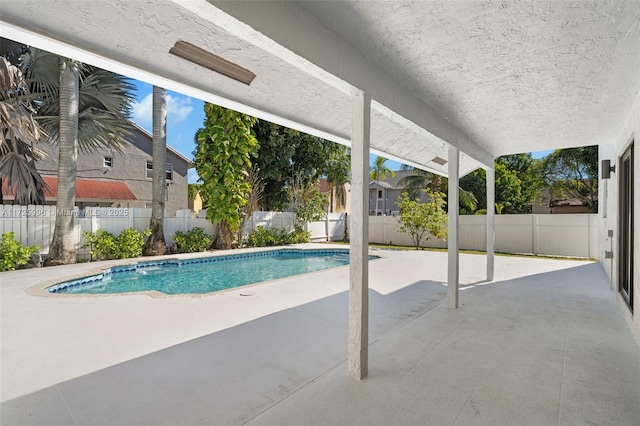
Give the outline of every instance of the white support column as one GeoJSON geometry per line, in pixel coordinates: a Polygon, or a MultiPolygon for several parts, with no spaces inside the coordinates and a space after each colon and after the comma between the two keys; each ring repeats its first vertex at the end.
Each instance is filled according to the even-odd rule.
{"type": "Polygon", "coordinates": [[[486,176],[487,210],[486,221],[487,243],[486,249],[487,253],[487,281],[493,281],[494,277],[494,263],[495,241],[495,170],[493,167],[486,170],[486,176]]]}
{"type": "Polygon", "coordinates": [[[459,205],[459,149],[451,145],[448,150],[448,238],[448,284],[447,293],[448,307],[455,310],[458,306],[459,274],[459,205]]]}
{"type": "Polygon", "coordinates": [[[368,372],[368,312],[369,308],[368,293],[368,264],[369,176],[370,115],[371,97],[367,94],[360,92],[353,96],[352,115],[351,172],[351,209],[349,234],[350,238],[350,274],[349,309],[348,371],[350,377],[359,380],[367,376],[368,372]]]}

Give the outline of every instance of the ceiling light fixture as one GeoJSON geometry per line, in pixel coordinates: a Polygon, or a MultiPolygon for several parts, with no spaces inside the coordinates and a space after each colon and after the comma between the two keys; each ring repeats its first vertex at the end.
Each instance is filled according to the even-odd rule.
{"type": "Polygon", "coordinates": [[[173,47],[168,52],[172,54],[197,64],[245,84],[249,86],[255,77],[252,72],[219,56],[218,56],[188,42],[182,41],[177,41],[173,47]]]}
{"type": "Polygon", "coordinates": [[[445,165],[447,162],[448,161],[440,157],[436,157],[432,159],[432,161],[440,165],[445,165]]]}

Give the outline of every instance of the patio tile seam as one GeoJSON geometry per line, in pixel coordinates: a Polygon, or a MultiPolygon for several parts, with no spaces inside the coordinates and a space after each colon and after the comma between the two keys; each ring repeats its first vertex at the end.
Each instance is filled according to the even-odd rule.
{"type": "MultiPolygon", "coordinates": [[[[458,424],[458,422],[462,414],[465,410],[474,400],[474,396],[478,391],[481,385],[487,378],[492,371],[493,366],[489,366],[485,372],[475,385],[474,388],[466,402],[463,404],[454,421],[452,424],[454,425],[458,424]]],[[[499,344],[496,344],[494,352],[491,358],[493,360],[494,364],[498,357],[496,355],[500,353],[502,348],[505,346],[505,342],[512,333],[517,330],[517,326],[512,326],[507,330],[505,331],[501,340],[499,344]]],[[[522,322],[519,317],[516,321],[518,322],[522,322]]],[[[465,321],[469,319],[468,317],[465,321]]]]}
{"type": "Polygon", "coordinates": [[[558,404],[556,421],[556,425],[559,425],[561,415],[563,387],[565,380],[565,374],[567,358],[566,353],[567,353],[568,339],[569,326],[569,322],[566,322],[565,335],[563,351],[563,362],[561,375],[560,380],[560,384],[558,394],[558,404]]]}
{"type": "Polygon", "coordinates": [[[80,424],[74,413],[69,406],[66,400],[61,393],[59,388],[59,384],[56,383],[54,386],[56,393],[58,397],[62,402],[69,416],[73,421],[76,426],[79,426],[80,424]]]}
{"type": "MultiPolygon", "coordinates": [[[[348,361],[344,358],[343,360],[331,367],[321,374],[297,388],[292,392],[277,401],[241,424],[245,425],[250,423],[281,403],[292,397],[299,392],[319,381],[324,379],[348,361]]],[[[378,343],[379,343],[392,335],[399,330],[403,328],[431,311],[436,307],[442,305],[442,299],[439,299],[437,304],[435,304],[420,314],[381,336],[379,338],[371,337],[368,347],[371,349],[378,343]]],[[[453,333],[462,322],[466,321],[463,319],[453,328],[451,332],[444,337],[439,343],[429,350],[425,357],[437,347],[453,333]]],[[[317,317],[312,315],[308,314],[312,317],[317,317]]],[[[420,359],[414,366],[420,362],[420,359]]],[[[397,380],[401,380],[400,376],[397,380]]]]}
{"type": "Polygon", "coordinates": [[[245,420],[242,425],[248,424],[257,419],[272,409],[295,395],[299,392],[330,375],[334,371],[347,362],[348,360],[344,359],[322,373],[313,378],[292,391],[292,392],[281,398],[276,400],[272,398],[268,398],[275,402],[274,403],[265,408],[260,412],[245,420]]]}

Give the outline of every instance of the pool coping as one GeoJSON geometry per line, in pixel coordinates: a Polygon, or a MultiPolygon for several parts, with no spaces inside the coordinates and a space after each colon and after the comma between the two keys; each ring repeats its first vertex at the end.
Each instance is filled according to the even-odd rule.
{"type": "MultiPolygon", "coordinates": [[[[98,275],[104,275],[105,271],[110,271],[115,268],[122,268],[142,264],[150,266],[171,261],[180,262],[187,262],[199,259],[217,257],[229,257],[249,255],[255,253],[287,250],[304,251],[344,251],[349,252],[349,246],[345,247],[330,246],[325,248],[294,245],[276,246],[227,250],[219,250],[207,252],[172,254],[146,258],[142,257],[123,259],[121,263],[114,264],[107,266],[99,266],[86,270],[82,273],[46,281],[25,289],[25,293],[31,296],[50,298],[66,298],[89,297],[93,298],[141,295],[162,299],[179,297],[200,298],[265,284],[293,277],[285,277],[204,293],[167,294],[156,290],[151,290],[131,292],[96,294],[84,293],[73,294],[52,292],[48,291],[50,287],[67,282],[86,279],[98,275]]],[[[293,276],[303,276],[326,271],[321,270],[295,275],[293,276]]],[[[378,253],[374,254],[369,251],[369,256],[375,256],[381,259],[386,258],[378,253]]],[[[334,268],[348,268],[348,264],[334,268]]],[[[118,260],[110,260],[113,262],[118,260]]]]}

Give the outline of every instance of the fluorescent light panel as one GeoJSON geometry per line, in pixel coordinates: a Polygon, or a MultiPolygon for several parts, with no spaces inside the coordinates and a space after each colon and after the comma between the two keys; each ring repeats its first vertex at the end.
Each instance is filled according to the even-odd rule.
{"type": "Polygon", "coordinates": [[[168,51],[170,53],[214,71],[250,86],[255,76],[252,72],[219,56],[209,52],[197,46],[185,41],[177,41],[173,47],[168,51]]]}
{"type": "Polygon", "coordinates": [[[436,157],[432,159],[432,161],[440,165],[445,165],[447,162],[448,161],[440,157],[436,157]]]}

